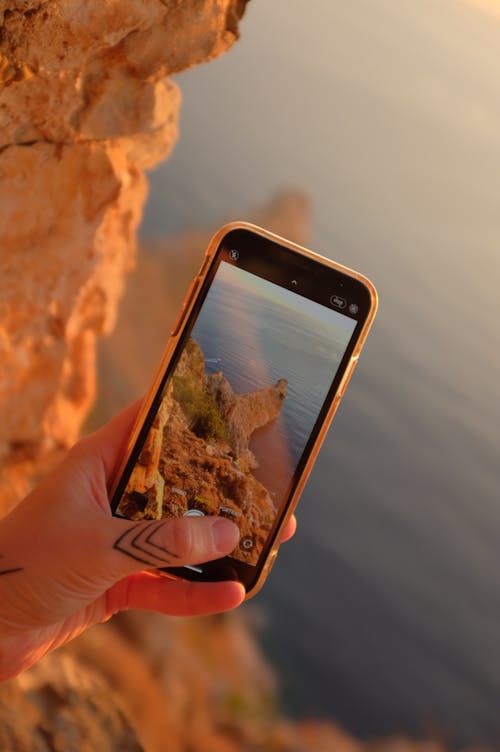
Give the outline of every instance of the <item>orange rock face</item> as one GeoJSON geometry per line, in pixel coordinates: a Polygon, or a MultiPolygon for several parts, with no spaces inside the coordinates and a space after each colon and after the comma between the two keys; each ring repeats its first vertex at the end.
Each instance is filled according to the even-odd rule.
{"type": "Polygon", "coordinates": [[[112,330],[126,274],[134,265],[137,230],[147,192],[144,171],[168,155],[176,139],[180,94],[167,75],[216,56],[228,48],[237,37],[237,23],[244,10],[245,0],[189,0],[185,2],[149,0],[50,0],[0,1],[0,339],[0,467],[0,514],[8,510],[75,439],[95,395],[95,338],[112,330]]]}
{"type": "Polygon", "coordinates": [[[283,402],[286,397],[288,386],[286,379],[280,379],[271,387],[267,387],[251,393],[236,395],[222,372],[219,371],[208,378],[208,387],[228,427],[229,441],[238,458],[248,451],[250,438],[257,428],[263,427],[280,415],[283,402]]]}

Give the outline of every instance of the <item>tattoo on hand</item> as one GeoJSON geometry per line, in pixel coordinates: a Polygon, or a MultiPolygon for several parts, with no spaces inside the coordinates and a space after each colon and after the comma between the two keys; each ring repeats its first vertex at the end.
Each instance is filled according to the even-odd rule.
{"type": "Polygon", "coordinates": [[[114,543],[113,548],[151,567],[173,566],[174,562],[179,556],[165,547],[157,544],[152,541],[153,536],[167,523],[165,521],[155,522],[145,526],[143,523],[139,523],[123,533],[114,543]]]}
{"type": "MultiPolygon", "coordinates": [[[[0,576],[11,574],[22,571],[25,568],[21,567],[11,567],[4,569],[3,569],[1,563],[0,565],[0,576]]],[[[4,555],[0,554],[0,559],[4,558],[4,555]]]]}

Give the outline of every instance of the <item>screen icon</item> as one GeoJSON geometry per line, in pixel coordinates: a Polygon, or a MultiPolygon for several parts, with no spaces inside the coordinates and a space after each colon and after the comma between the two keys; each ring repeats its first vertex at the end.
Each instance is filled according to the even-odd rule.
{"type": "Polygon", "coordinates": [[[344,298],[338,295],[335,294],[330,297],[330,303],[335,307],[341,310],[345,309],[347,302],[344,298]]]}
{"type": "Polygon", "coordinates": [[[249,551],[253,549],[255,545],[255,541],[253,537],[251,536],[246,536],[241,539],[240,543],[240,547],[245,551],[249,551]]]}
{"type": "Polygon", "coordinates": [[[238,261],[239,259],[240,254],[238,250],[236,249],[230,249],[229,254],[230,259],[233,261],[238,261]]]}

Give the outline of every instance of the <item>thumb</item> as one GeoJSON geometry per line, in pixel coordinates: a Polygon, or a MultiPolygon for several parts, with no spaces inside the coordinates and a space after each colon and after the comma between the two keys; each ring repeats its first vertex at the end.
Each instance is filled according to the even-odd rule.
{"type": "Polygon", "coordinates": [[[204,517],[190,517],[172,518],[143,522],[134,522],[114,517],[110,521],[110,569],[113,574],[113,578],[117,580],[142,570],[164,567],[176,567],[200,563],[228,555],[237,546],[239,539],[239,528],[232,522],[221,517],[208,516],[204,517]]]}

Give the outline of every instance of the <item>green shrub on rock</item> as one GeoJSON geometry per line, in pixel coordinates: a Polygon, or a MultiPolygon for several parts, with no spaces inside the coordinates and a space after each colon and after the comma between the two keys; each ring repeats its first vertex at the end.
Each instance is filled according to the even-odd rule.
{"type": "Polygon", "coordinates": [[[173,381],[173,397],[180,405],[189,422],[191,431],[197,436],[206,440],[227,441],[227,429],[213,398],[204,388],[200,388],[187,376],[174,376],[173,381]]]}

